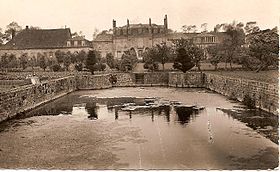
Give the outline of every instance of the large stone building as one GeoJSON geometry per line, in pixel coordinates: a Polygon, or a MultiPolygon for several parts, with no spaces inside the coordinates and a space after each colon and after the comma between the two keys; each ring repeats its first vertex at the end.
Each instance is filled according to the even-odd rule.
{"type": "Polygon", "coordinates": [[[130,24],[128,19],[126,25],[124,26],[117,27],[117,24],[115,20],[113,20],[113,28],[109,31],[104,31],[99,34],[93,41],[93,48],[101,53],[101,57],[105,57],[107,53],[113,53],[114,57],[119,59],[125,51],[130,50],[134,50],[139,60],[143,59],[142,58],[143,52],[157,44],[164,43],[171,45],[173,40],[180,39],[189,39],[197,45],[202,48],[215,44],[220,43],[223,39],[223,33],[192,33],[172,32],[168,27],[168,21],[166,14],[163,21],[163,25],[159,25],[152,23],[150,18],[148,24],[130,24]]]}
{"type": "Polygon", "coordinates": [[[92,49],[92,45],[91,42],[80,36],[72,38],[70,28],[60,29],[30,29],[27,27],[16,35],[8,42],[4,45],[0,47],[0,58],[5,54],[9,55],[10,54],[14,54],[18,59],[22,54],[26,54],[28,58],[36,58],[36,60],[39,55],[43,55],[47,58],[55,58],[55,52],[59,50],[65,52],[71,51],[71,53],[78,52],[82,50],[86,51],[86,52],[92,49]]]}

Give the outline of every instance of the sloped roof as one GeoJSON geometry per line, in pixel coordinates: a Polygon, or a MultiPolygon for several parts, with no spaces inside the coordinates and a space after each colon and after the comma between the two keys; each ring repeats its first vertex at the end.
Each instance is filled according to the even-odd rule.
{"type": "Polygon", "coordinates": [[[51,48],[58,48],[63,47],[66,45],[66,41],[71,38],[71,33],[69,28],[65,28],[67,29],[42,29],[36,30],[26,29],[17,34],[13,39],[0,48],[1,49],[32,49],[51,48]]]}
{"type": "Polygon", "coordinates": [[[67,40],[74,40],[72,41],[79,40],[77,41],[82,40],[87,40],[82,36],[76,36],[67,40]]]}

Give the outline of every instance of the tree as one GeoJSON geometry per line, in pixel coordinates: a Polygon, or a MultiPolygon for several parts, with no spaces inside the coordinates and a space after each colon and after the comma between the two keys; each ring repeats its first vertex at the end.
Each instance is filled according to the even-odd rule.
{"type": "Polygon", "coordinates": [[[82,71],[83,69],[83,64],[82,63],[79,63],[75,64],[75,69],[78,71],[82,71]]]}
{"type": "Polygon", "coordinates": [[[9,61],[9,55],[6,53],[2,55],[1,58],[1,64],[0,62],[1,68],[7,68],[9,61]]]}
{"type": "Polygon", "coordinates": [[[88,55],[86,61],[86,68],[89,69],[92,74],[94,74],[95,67],[95,63],[96,64],[98,60],[97,59],[94,51],[90,50],[88,53],[88,55]]]}
{"type": "Polygon", "coordinates": [[[87,57],[87,53],[83,50],[81,50],[81,52],[80,50],[76,56],[76,62],[81,63],[85,63],[87,57]]]}
{"type": "Polygon", "coordinates": [[[207,32],[207,26],[208,24],[207,23],[203,23],[202,25],[201,23],[201,29],[202,31],[200,32],[207,32]]]}
{"type": "Polygon", "coordinates": [[[97,71],[104,71],[106,68],[106,64],[99,62],[97,62],[94,66],[94,70],[97,71]]]}
{"type": "Polygon", "coordinates": [[[225,24],[217,24],[214,28],[214,32],[220,32],[223,28],[225,24]]]}
{"type": "MultiPolygon", "coordinates": [[[[175,51],[177,55],[177,61],[178,59],[178,50],[182,48],[186,50],[188,56],[191,58],[193,64],[194,62],[195,66],[197,66],[199,71],[201,70],[200,67],[200,62],[204,56],[204,54],[203,50],[198,47],[189,40],[181,38],[181,39],[173,41],[173,45],[175,49],[175,51]]],[[[176,59],[175,60],[176,62],[176,59]]]]}
{"type": "Polygon", "coordinates": [[[60,64],[64,62],[65,54],[65,53],[59,50],[58,49],[55,53],[55,57],[56,57],[58,63],[60,64]]]}
{"type": "Polygon", "coordinates": [[[59,50],[55,52],[55,54],[57,61],[59,64],[63,64],[65,70],[66,68],[67,72],[69,69],[68,69],[71,63],[71,59],[72,61],[73,59],[74,54],[73,54],[69,51],[66,53],[59,50]]]}
{"type": "Polygon", "coordinates": [[[63,63],[67,71],[69,70],[69,67],[71,63],[72,56],[74,56],[74,54],[72,54],[69,50],[64,56],[63,63]]]}
{"type": "Polygon", "coordinates": [[[210,62],[213,66],[214,65],[215,69],[216,71],[218,67],[218,63],[220,63],[222,59],[223,53],[223,49],[222,51],[221,45],[217,44],[219,45],[215,45],[207,47],[207,52],[210,56],[210,62]]]}
{"type": "Polygon", "coordinates": [[[99,30],[96,28],[94,28],[93,39],[95,39],[99,33],[99,30]]]}
{"type": "Polygon", "coordinates": [[[22,29],[21,25],[20,27],[19,24],[17,22],[13,22],[9,24],[6,26],[5,35],[5,37],[6,41],[10,41],[11,40],[13,35],[15,35],[21,31],[22,29]]]}
{"type": "Polygon", "coordinates": [[[3,44],[5,40],[5,36],[2,30],[2,28],[0,28],[0,46],[3,45],[3,44]]]}
{"type": "Polygon", "coordinates": [[[116,63],[114,59],[114,55],[113,57],[112,53],[107,53],[106,56],[106,62],[108,66],[112,69],[116,67],[116,63]]]}
{"type": "Polygon", "coordinates": [[[200,65],[200,61],[203,59],[204,55],[204,54],[203,50],[195,45],[194,45],[189,49],[189,53],[191,53],[192,58],[195,65],[198,69],[200,72],[201,70],[200,65]]]}
{"type": "Polygon", "coordinates": [[[28,62],[28,58],[27,53],[25,53],[21,55],[19,59],[20,63],[20,67],[21,66],[23,70],[27,68],[28,62]]]}
{"type": "Polygon", "coordinates": [[[55,72],[57,72],[61,70],[61,66],[58,64],[53,64],[50,68],[55,72]]]}
{"type": "Polygon", "coordinates": [[[247,22],[245,27],[244,27],[246,35],[247,34],[258,32],[260,31],[260,29],[257,25],[257,22],[253,21],[255,22],[247,22]]]}
{"type": "Polygon", "coordinates": [[[184,33],[196,33],[197,29],[196,25],[185,25],[181,27],[183,28],[182,29],[184,33]]]}
{"type": "Polygon", "coordinates": [[[18,61],[15,55],[14,54],[10,54],[8,57],[8,63],[7,67],[10,68],[14,68],[18,67],[18,61]]]}
{"type": "Polygon", "coordinates": [[[271,30],[269,29],[250,34],[248,37],[249,48],[251,56],[257,58],[260,62],[260,64],[257,70],[258,73],[261,70],[267,70],[270,65],[273,65],[278,66],[279,58],[278,56],[279,52],[279,37],[278,33],[277,28],[275,28],[271,30]]]}
{"type": "Polygon", "coordinates": [[[120,60],[117,68],[122,71],[126,71],[125,72],[133,70],[133,69],[136,65],[138,60],[137,61],[137,57],[134,51],[130,50],[126,51],[125,51],[121,58],[121,60],[120,60]]]}
{"type": "Polygon", "coordinates": [[[239,56],[238,61],[239,59],[239,65],[240,63],[245,70],[249,70],[254,71],[252,70],[257,70],[259,65],[261,64],[261,61],[260,60],[256,58],[251,56],[250,53],[250,49],[248,47],[244,47],[240,49],[238,56],[239,56]]]}
{"type": "Polygon", "coordinates": [[[225,33],[227,36],[222,43],[224,49],[225,55],[225,63],[226,67],[224,68],[227,68],[227,64],[229,61],[230,67],[232,70],[232,65],[234,58],[241,47],[245,42],[245,34],[243,28],[243,23],[238,23],[235,21],[234,21],[230,24],[224,24],[224,27],[225,33]]]}
{"type": "Polygon", "coordinates": [[[177,50],[177,56],[174,63],[173,67],[176,69],[178,69],[185,73],[193,67],[196,65],[193,62],[191,57],[188,53],[185,48],[181,47],[178,49],[177,50]]]}
{"type": "Polygon", "coordinates": [[[158,63],[155,59],[156,56],[158,56],[158,51],[156,47],[151,47],[153,48],[149,48],[146,52],[143,53],[144,61],[144,69],[147,69],[152,71],[157,70],[158,70],[158,63]]]}
{"type": "MultiPolygon", "coordinates": [[[[162,44],[157,44],[156,47],[156,51],[155,49],[156,54],[153,54],[156,62],[158,62],[162,64],[163,70],[165,70],[164,66],[166,62],[167,63],[172,57],[172,52],[171,47],[169,47],[165,44],[167,43],[160,43],[162,44]]],[[[151,58],[153,58],[152,56],[151,58]]]]}
{"type": "Polygon", "coordinates": [[[44,55],[40,55],[42,56],[38,57],[38,61],[40,68],[42,68],[45,72],[46,67],[47,69],[47,64],[46,59],[44,55]]]}

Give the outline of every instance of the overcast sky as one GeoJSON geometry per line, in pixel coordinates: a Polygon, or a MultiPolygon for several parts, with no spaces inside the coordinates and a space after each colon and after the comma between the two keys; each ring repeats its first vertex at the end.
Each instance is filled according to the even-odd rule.
{"type": "Polygon", "coordinates": [[[126,25],[126,18],[130,19],[130,23],[148,23],[149,17],[152,18],[152,22],[158,24],[163,24],[164,15],[168,14],[168,24],[170,29],[181,31],[181,25],[197,25],[199,28],[202,23],[208,23],[208,30],[212,30],[216,24],[232,22],[234,20],[240,21],[245,23],[248,21],[257,21],[261,29],[272,28],[279,25],[280,20],[279,16],[280,12],[280,0],[0,0],[0,27],[4,30],[10,22],[15,21],[24,27],[27,25],[38,26],[43,29],[46,28],[60,28],[65,26],[70,27],[72,32],[77,32],[82,31],[90,41],[95,28],[100,30],[112,28],[112,19],[117,20],[117,26],[126,25]]]}

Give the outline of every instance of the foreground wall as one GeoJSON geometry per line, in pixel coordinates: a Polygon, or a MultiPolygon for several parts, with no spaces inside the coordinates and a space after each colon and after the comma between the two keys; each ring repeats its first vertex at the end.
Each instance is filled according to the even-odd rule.
{"type": "Polygon", "coordinates": [[[0,94],[0,122],[14,116],[18,113],[22,112],[26,110],[31,109],[41,104],[49,101],[66,94],[75,90],[76,88],[76,80],[74,76],[70,77],[67,77],[59,79],[52,80],[47,82],[42,82],[41,84],[33,85],[29,85],[10,90],[9,92],[5,92],[0,94]]]}
{"type": "Polygon", "coordinates": [[[250,97],[251,100],[255,102],[256,106],[257,107],[268,112],[270,112],[278,115],[279,103],[279,99],[278,90],[279,88],[277,84],[272,84],[245,79],[235,78],[218,75],[212,74],[205,74],[205,87],[216,92],[234,99],[236,99],[240,101],[243,101],[245,96],[250,97]]]}

